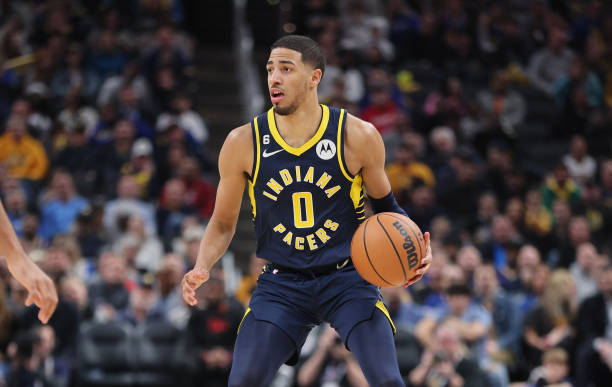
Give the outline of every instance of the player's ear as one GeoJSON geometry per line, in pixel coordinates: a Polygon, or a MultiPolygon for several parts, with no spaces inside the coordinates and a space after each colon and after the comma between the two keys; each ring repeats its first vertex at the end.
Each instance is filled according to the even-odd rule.
{"type": "Polygon", "coordinates": [[[314,87],[318,86],[322,78],[323,73],[322,73],[321,69],[314,69],[311,74],[311,80],[310,78],[311,86],[314,87]]]}

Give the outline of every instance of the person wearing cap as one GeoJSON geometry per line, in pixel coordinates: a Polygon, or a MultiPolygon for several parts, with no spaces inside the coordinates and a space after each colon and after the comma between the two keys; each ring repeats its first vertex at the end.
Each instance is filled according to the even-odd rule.
{"type": "Polygon", "coordinates": [[[136,182],[140,188],[141,197],[148,197],[157,190],[155,180],[156,182],[155,164],[153,158],[154,149],[151,141],[145,138],[139,138],[133,143],[130,161],[122,166],[121,171],[121,175],[131,175],[135,178],[136,182]]]}

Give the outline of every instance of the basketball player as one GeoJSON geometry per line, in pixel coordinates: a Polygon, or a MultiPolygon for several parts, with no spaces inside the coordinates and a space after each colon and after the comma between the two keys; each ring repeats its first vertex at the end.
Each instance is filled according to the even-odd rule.
{"type": "MultiPolygon", "coordinates": [[[[384,168],[384,143],[375,127],[339,109],[318,104],[317,88],[325,68],[325,58],[319,46],[307,37],[291,35],[280,39],[273,44],[267,65],[268,85],[273,108],[230,133],[221,150],[219,158],[220,179],[214,212],[203,237],[195,266],[183,279],[183,297],[189,305],[196,305],[195,290],[209,278],[209,270],[226,250],[234,233],[244,188],[247,181],[257,239],[257,256],[270,261],[262,273],[238,332],[229,386],[268,386],[282,363],[294,364],[310,328],[323,321],[328,321],[355,356],[371,386],[403,386],[397,363],[393,337],[394,326],[380,297],[379,289],[361,278],[350,261],[350,245],[353,234],[364,218],[364,185],[375,212],[393,211],[403,213],[394,198],[384,168]]],[[[414,278],[407,278],[407,286],[419,280],[428,268],[431,261],[429,234],[425,233],[427,252],[414,278]]]]}
{"type": "Polygon", "coordinates": [[[38,316],[39,320],[43,323],[47,323],[55,310],[58,302],[58,298],[55,286],[52,280],[34,263],[28,257],[20,244],[1,202],[0,203],[0,256],[6,260],[9,271],[17,281],[21,283],[29,292],[25,304],[30,305],[33,303],[40,308],[38,316]]]}

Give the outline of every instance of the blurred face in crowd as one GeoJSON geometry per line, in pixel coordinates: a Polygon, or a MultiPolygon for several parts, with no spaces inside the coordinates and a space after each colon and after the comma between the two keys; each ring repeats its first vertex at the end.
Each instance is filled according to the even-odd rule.
{"type": "Polygon", "coordinates": [[[531,211],[537,211],[540,209],[541,205],[541,198],[540,194],[538,190],[529,190],[526,195],[526,199],[525,200],[527,209],[531,211]]]}
{"type": "Polygon", "coordinates": [[[612,191],[612,159],[605,161],[601,166],[601,178],[602,184],[605,190],[610,191],[612,191]]]}
{"type": "Polygon", "coordinates": [[[127,175],[123,175],[118,182],[118,186],[117,190],[119,198],[128,199],[134,199],[138,198],[140,193],[140,189],[136,181],[133,176],[127,175]]]}
{"type": "Polygon", "coordinates": [[[494,267],[489,265],[485,265],[477,267],[474,273],[474,289],[476,293],[480,296],[493,296],[497,291],[499,286],[496,273],[494,267]]]}
{"type": "Polygon", "coordinates": [[[468,245],[460,248],[457,254],[457,262],[464,272],[465,273],[473,273],[476,268],[481,264],[482,260],[481,255],[478,249],[474,246],[468,245]]]}
{"type": "Polygon", "coordinates": [[[164,189],[164,199],[165,197],[167,207],[171,209],[178,209],[183,205],[185,192],[185,186],[183,182],[179,179],[171,179],[165,184],[164,189]]]}
{"type": "Polygon", "coordinates": [[[198,289],[197,294],[198,298],[204,300],[207,305],[215,307],[217,305],[224,299],[225,295],[225,285],[222,272],[218,270],[213,270],[211,273],[210,279],[203,285],[198,289]]]}
{"type": "Polygon", "coordinates": [[[35,351],[40,357],[45,358],[51,355],[55,347],[56,343],[55,337],[55,333],[52,327],[48,325],[43,325],[37,329],[37,334],[39,338],[35,351]]]}
{"type": "Polygon", "coordinates": [[[280,115],[287,115],[293,113],[306,98],[309,93],[315,91],[322,77],[322,73],[320,69],[314,69],[312,65],[302,62],[302,53],[283,47],[276,47],[271,52],[266,66],[268,87],[275,112],[280,115]]]}
{"type": "Polygon", "coordinates": [[[100,257],[99,262],[99,272],[101,277],[104,282],[110,285],[119,285],[123,283],[125,278],[126,272],[126,268],[127,270],[125,259],[116,255],[112,253],[105,253],[100,257]]]}
{"type": "Polygon", "coordinates": [[[8,119],[7,126],[7,130],[14,138],[18,140],[27,134],[27,128],[25,120],[14,116],[8,119]]]}
{"type": "Polygon", "coordinates": [[[123,142],[127,142],[132,140],[134,136],[134,128],[130,121],[123,120],[118,122],[115,126],[114,131],[114,137],[115,141],[123,142]]]}
{"type": "Polygon", "coordinates": [[[549,44],[549,48],[554,51],[558,51],[564,47],[566,42],[566,32],[559,28],[554,27],[549,30],[549,38],[548,40],[549,44]]]}
{"type": "Polygon", "coordinates": [[[467,309],[469,305],[470,301],[470,296],[462,294],[457,294],[453,295],[448,295],[447,298],[449,307],[452,315],[458,317],[462,315],[467,309]]]}
{"type": "Polygon", "coordinates": [[[397,163],[404,165],[408,165],[412,162],[415,161],[416,157],[415,152],[411,149],[409,145],[404,143],[397,148],[395,152],[395,158],[397,163]]]}
{"type": "Polygon", "coordinates": [[[535,294],[539,295],[543,293],[548,283],[550,275],[550,271],[549,267],[545,264],[541,264],[536,267],[534,271],[534,275],[531,284],[531,289],[535,294]]]}
{"type": "Polygon", "coordinates": [[[11,108],[11,116],[19,117],[23,119],[27,119],[30,113],[30,106],[28,102],[26,100],[22,99],[17,99],[13,104],[11,108]]]}
{"type": "Polygon", "coordinates": [[[490,219],[497,214],[498,210],[498,205],[497,200],[495,196],[491,194],[484,194],[480,196],[478,204],[478,212],[480,217],[486,219],[490,219]]]}
{"type": "Polygon", "coordinates": [[[83,282],[79,279],[75,277],[68,277],[61,281],[60,290],[61,298],[65,299],[76,304],[82,310],[87,306],[88,300],[88,293],[87,288],[83,282]]]}
{"type": "Polygon", "coordinates": [[[587,153],[587,144],[583,136],[577,136],[572,137],[570,148],[570,152],[573,158],[577,160],[582,160],[587,153]]]}
{"type": "Polygon", "coordinates": [[[69,255],[66,250],[55,246],[51,246],[47,251],[45,256],[44,263],[44,267],[46,272],[50,274],[50,276],[56,280],[60,279],[64,275],[68,272],[71,266],[71,263],[69,255]]]}
{"type": "Polygon", "coordinates": [[[413,190],[412,197],[411,195],[413,205],[418,209],[426,209],[434,205],[434,193],[432,188],[426,185],[422,185],[417,187],[413,190]]]}
{"type": "Polygon", "coordinates": [[[141,317],[145,316],[148,312],[154,305],[156,301],[156,295],[151,286],[145,285],[140,285],[134,288],[130,294],[130,306],[134,314],[141,317]]]}
{"type": "Polygon", "coordinates": [[[494,74],[491,83],[491,87],[492,91],[496,94],[505,94],[508,88],[509,83],[509,79],[507,74],[503,71],[499,71],[494,74]]]}
{"type": "Polygon", "coordinates": [[[442,323],[442,325],[436,329],[434,347],[436,351],[445,354],[449,358],[454,358],[455,355],[461,344],[459,336],[457,332],[449,325],[442,323]]]}
{"type": "Polygon", "coordinates": [[[434,255],[430,268],[427,274],[429,280],[429,284],[432,289],[436,291],[443,291],[448,286],[444,279],[444,269],[447,264],[449,260],[448,256],[444,253],[443,253],[441,249],[432,250],[434,255]]]}
{"type": "Polygon", "coordinates": [[[72,179],[70,175],[62,172],[59,172],[54,174],[52,182],[52,188],[54,191],[57,198],[63,201],[67,201],[71,199],[74,193],[74,188],[72,179]]]}
{"type": "Polygon", "coordinates": [[[554,168],[553,172],[553,176],[556,181],[561,185],[565,183],[565,182],[569,177],[569,173],[567,167],[563,164],[559,164],[554,168]]]}
{"type": "Polygon", "coordinates": [[[27,204],[25,195],[22,189],[16,188],[18,189],[12,189],[8,191],[5,195],[4,205],[8,213],[17,214],[21,214],[25,212],[26,208],[26,204],[27,204]]]}
{"type": "Polygon", "coordinates": [[[184,273],[184,266],[182,261],[180,257],[176,254],[167,254],[162,261],[161,266],[157,275],[160,286],[162,293],[165,293],[173,288],[180,283],[182,276],[184,273]]]}
{"type": "Polygon", "coordinates": [[[510,220],[513,224],[517,225],[522,223],[524,211],[523,204],[520,198],[515,197],[509,200],[506,205],[506,210],[505,214],[510,220]]]}
{"type": "Polygon", "coordinates": [[[600,273],[598,280],[598,285],[599,289],[608,299],[612,299],[612,266],[606,266],[600,273]]]}
{"type": "Polygon", "coordinates": [[[552,210],[555,221],[558,225],[566,225],[569,221],[571,217],[571,210],[568,203],[565,201],[557,198],[553,204],[552,210]]]}
{"type": "Polygon", "coordinates": [[[594,268],[598,267],[598,262],[603,261],[598,257],[597,251],[592,243],[584,243],[577,247],[576,256],[576,260],[579,266],[584,270],[588,272],[592,272],[594,268]]]}
{"type": "Polygon", "coordinates": [[[167,26],[164,26],[158,29],[156,38],[158,43],[161,48],[166,48],[171,47],[173,40],[174,36],[172,28],[171,28],[167,26]]]}
{"type": "Polygon", "coordinates": [[[193,181],[199,178],[199,166],[196,160],[192,158],[186,158],[182,160],[182,161],[179,167],[178,175],[183,179],[187,181],[193,181]]]}
{"type": "Polygon", "coordinates": [[[514,232],[512,224],[509,219],[505,216],[496,216],[493,220],[491,231],[493,240],[498,243],[503,244],[510,242],[514,232]]]}
{"type": "Polygon", "coordinates": [[[570,222],[569,229],[569,236],[571,241],[574,246],[577,246],[590,240],[590,233],[589,226],[587,221],[584,217],[580,216],[581,217],[573,217],[570,222]]]}

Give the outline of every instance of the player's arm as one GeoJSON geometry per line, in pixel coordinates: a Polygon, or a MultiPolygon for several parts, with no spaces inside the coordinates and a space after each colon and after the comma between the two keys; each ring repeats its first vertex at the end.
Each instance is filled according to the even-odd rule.
{"type": "Polygon", "coordinates": [[[36,264],[29,259],[22,247],[15,233],[1,202],[0,203],[0,255],[6,259],[9,271],[17,281],[21,283],[29,292],[25,304],[29,305],[33,303],[37,305],[40,310],[38,316],[41,322],[46,323],[52,315],[57,305],[58,301],[57,291],[53,282],[36,264]]]}
{"type": "Polygon", "coordinates": [[[193,306],[197,303],[195,292],[198,287],[209,278],[209,271],[217,260],[225,253],[234,234],[242,200],[243,193],[246,181],[246,173],[251,171],[253,155],[252,136],[248,123],[233,130],[226,138],[219,155],[219,167],[220,179],[217,190],[215,207],[200,244],[198,256],[194,268],[185,275],[182,282],[183,297],[188,304],[193,306]]]}
{"type": "MultiPolygon", "coordinates": [[[[347,119],[345,145],[345,158],[350,171],[360,171],[366,190],[375,213],[386,212],[396,212],[408,216],[398,204],[392,192],[390,183],[385,171],[385,150],[383,141],[377,129],[370,123],[348,114],[347,119]]],[[[427,248],[427,253],[416,272],[416,276],[408,281],[406,287],[419,280],[429,268],[432,258],[429,232],[424,232],[424,238],[427,248]]]]}

